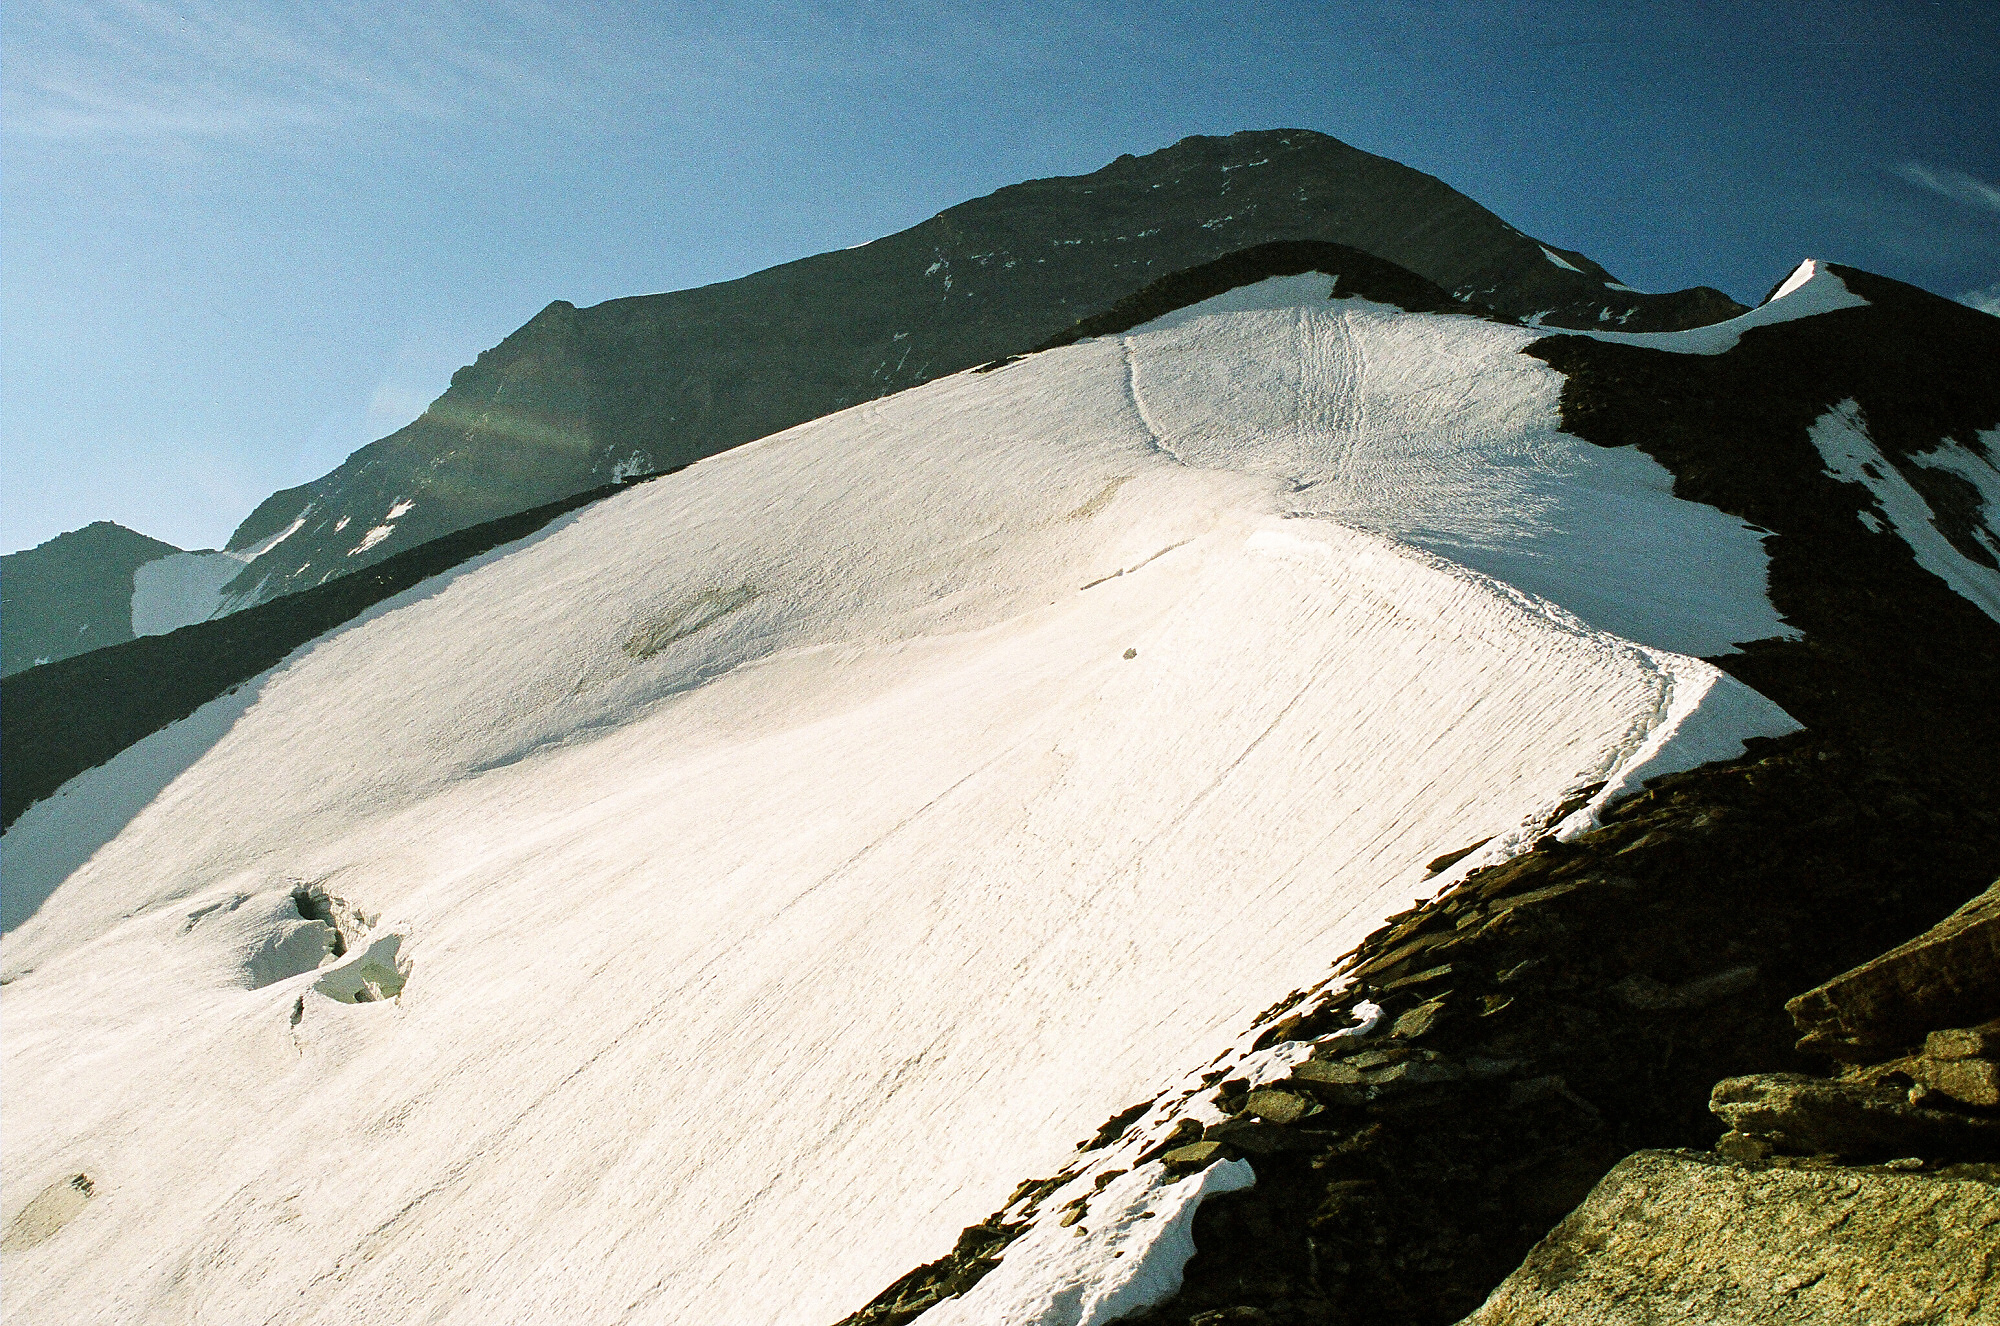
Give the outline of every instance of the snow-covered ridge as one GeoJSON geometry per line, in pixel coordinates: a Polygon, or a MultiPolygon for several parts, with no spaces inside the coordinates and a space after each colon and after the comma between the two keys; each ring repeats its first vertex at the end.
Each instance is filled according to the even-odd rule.
{"type": "MultiPolygon", "coordinates": [[[[1002,1203],[1022,1173],[1053,1173],[1098,1120],[1240,1047],[1250,1020],[1423,891],[1423,862],[1471,840],[1518,851],[1579,788],[1720,753],[1793,726],[1778,710],[1689,654],[1777,632],[1755,533],[1673,496],[1657,465],[1560,435],[1555,371],[1517,352],[1533,331],[1340,300],[1315,277],[1268,283],[1132,331],[947,379],[779,434],[601,503],[514,553],[394,601],[27,811],[5,838],[9,856],[105,840],[0,947],[6,1014],[0,1218],[80,1173],[95,1193],[53,1238],[10,1257],[2,1293],[11,1320],[473,1321],[539,1319],[833,1321],[1002,1203]],[[109,808],[122,789],[180,768],[143,808],[109,808]]],[[[1138,1303],[1172,1277],[1175,1222],[1236,1170],[1190,1182],[1140,1167],[1106,1185],[1087,1235],[1030,1233],[953,1313],[996,1323],[1077,1289],[1101,1314],[1138,1303]]]]}
{"type": "Polygon", "coordinates": [[[1854,293],[1825,263],[1815,259],[1804,259],[1763,304],[1734,318],[1710,325],[1672,332],[1631,333],[1592,329],[1562,332],[1671,352],[1708,355],[1721,354],[1733,349],[1745,332],[1760,327],[1849,308],[1866,306],[1869,301],[1854,293]]]}

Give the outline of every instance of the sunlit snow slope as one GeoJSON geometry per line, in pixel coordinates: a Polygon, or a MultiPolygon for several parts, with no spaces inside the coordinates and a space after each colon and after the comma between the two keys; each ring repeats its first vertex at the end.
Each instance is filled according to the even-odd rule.
{"type": "MultiPolygon", "coordinates": [[[[1018,1177],[1051,1171],[1105,1115],[1174,1081],[1419,891],[1425,860],[1491,834],[1505,852],[1580,786],[1684,767],[1793,726],[1776,708],[1687,655],[1777,633],[1755,534],[1671,495],[1663,469],[1556,433],[1558,374],[1517,352],[1534,331],[1327,298],[1322,276],[1245,288],[1137,331],[941,381],[774,436],[598,505],[470,571],[396,599],[233,696],[166,787],[4,941],[4,1220],[75,1173],[93,1185],[52,1237],[5,1256],[4,1309],[13,1322],[832,1322],[1003,1202],[1018,1177]]],[[[8,871],[59,858],[130,778],[157,777],[169,728],[29,811],[5,837],[8,871]]]]}

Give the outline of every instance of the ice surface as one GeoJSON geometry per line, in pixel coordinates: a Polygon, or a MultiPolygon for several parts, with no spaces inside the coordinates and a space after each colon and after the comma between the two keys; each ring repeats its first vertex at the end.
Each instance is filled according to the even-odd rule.
{"type": "Polygon", "coordinates": [[[1541,246],[1541,251],[1547,260],[1551,263],[1562,269],[1581,274],[1582,270],[1569,262],[1556,253],[1545,246],[1541,246]]]}
{"type": "MultiPolygon", "coordinates": [[[[1816,421],[1809,433],[1830,474],[1843,481],[1862,484],[1873,494],[1880,515],[1862,511],[1863,523],[1872,531],[1881,533],[1884,521],[1909,546],[1918,563],[1995,619],[2000,621],[2000,572],[1965,555],[1938,529],[1932,509],[1910,481],[1874,444],[1858,404],[1850,399],[1816,421]]],[[[2000,526],[2000,474],[1989,459],[2000,432],[1991,431],[1981,436],[1987,455],[1978,455],[1947,440],[1932,452],[1911,457],[1915,465],[1951,472],[1975,485],[1983,499],[1971,537],[1992,556],[2000,556],[2000,542],[1992,532],[2000,526]]]]}
{"type": "MultiPolygon", "coordinates": [[[[1680,651],[1770,630],[1754,539],[1700,567],[1574,533],[1629,518],[1690,545],[1715,514],[1679,501],[1636,459],[1555,432],[1556,374],[1515,351],[1531,333],[1465,318],[1407,315],[1304,285],[932,384],[785,432],[601,502],[533,541],[391,602],[188,719],[179,742],[142,743],[23,816],[0,850],[63,880],[4,940],[0,1216],[81,1171],[97,1195],[57,1236],[9,1258],[1,1294],[9,1321],[477,1322],[519,1320],[832,1322],[1001,1205],[1019,1178],[1056,1172],[1100,1120],[1227,1053],[1275,1075],[1284,1055],[1231,1052],[1254,1018],[1423,891],[1423,862],[1462,843],[1539,823],[1578,785],[1795,726],[1777,709],[1680,651]],[[374,919],[340,964],[304,969],[317,923],[283,906],[305,889],[374,919]],[[1535,585],[1501,583],[1479,556],[1542,569],[1535,585]]],[[[1112,1244],[1112,1229],[1070,1243],[1164,1284],[1178,1244],[1112,1244]]],[[[1043,1262],[1112,1307],[1115,1276],[1043,1262]]],[[[1148,1177],[1102,1210],[1177,1202],[1148,1177]]],[[[1159,1110],[1212,1108],[1188,1085],[1159,1110]]]]}

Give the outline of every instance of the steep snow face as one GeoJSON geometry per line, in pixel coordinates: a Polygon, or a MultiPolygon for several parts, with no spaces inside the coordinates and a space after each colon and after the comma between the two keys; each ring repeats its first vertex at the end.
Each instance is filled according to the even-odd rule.
{"type": "MultiPolygon", "coordinates": [[[[502,557],[406,594],[31,809],[6,836],[7,859],[85,860],[4,942],[3,1219],[76,1174],[94,1195],[55,1235],[9,1258],[2,1294],[12,1321],[476,1322],[541,1319],[828,1323],[1000,1205],[1021,1175],[1053,1172],[1098,1121],[1208,1059],[1421,889],[1424,861],[1493,834],[1465,868],[1534,838],[1576,788],[1685,765],[1795,725],[1709,665],[1659,647],[1707,639],[1680,595],[1749,624],[1762,591],[1760,562],[1696,566],[1562,533],[1626,517],[1678,539],[1676,521],[1710,521],[1631,458],[1556,437],[1553,372],[1513,352],[1526,332],[1324,299],[1325,287],[1265,283],[1131,333],[948,379],[774,436],[594,506],[502,557]],[[1481,555],[1547,566],[1542,583],[1654,637],[1638,644],[1470,565],[1481,555]]],[[[1088,1291],[1106,1310],[1145,1300],[1176,1264],[1171,1235],[1203,1185],[1163,1193],[1134,1179],[1124,1227],[1088,1242],[1108,1265],[1128,1234],[1150,1241],[1146,1275],[1088,1291]]],[[[1077,1277],[1057,1259],[1021,1264],[982,1301],[1037,1304],[1077,1277]]]]}

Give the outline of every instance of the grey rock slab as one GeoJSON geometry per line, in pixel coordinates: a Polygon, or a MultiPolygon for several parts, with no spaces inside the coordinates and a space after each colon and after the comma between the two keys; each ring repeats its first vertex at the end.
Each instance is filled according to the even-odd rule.
{"type": "Polygon", "coordinates": [[[2000,1317],[2000,1187],[1981,1180],[1873,1170],[1808,1170],[1739,1165],[1693,1154],[1645,1151],[1632,1155],[1613,1168],[1582,1203],[1538,1245],[1462,1326],[1664,1326],[1720,1323],[1741,1326],[1832,1326],[1992,1322],[2000,1317]]]}

